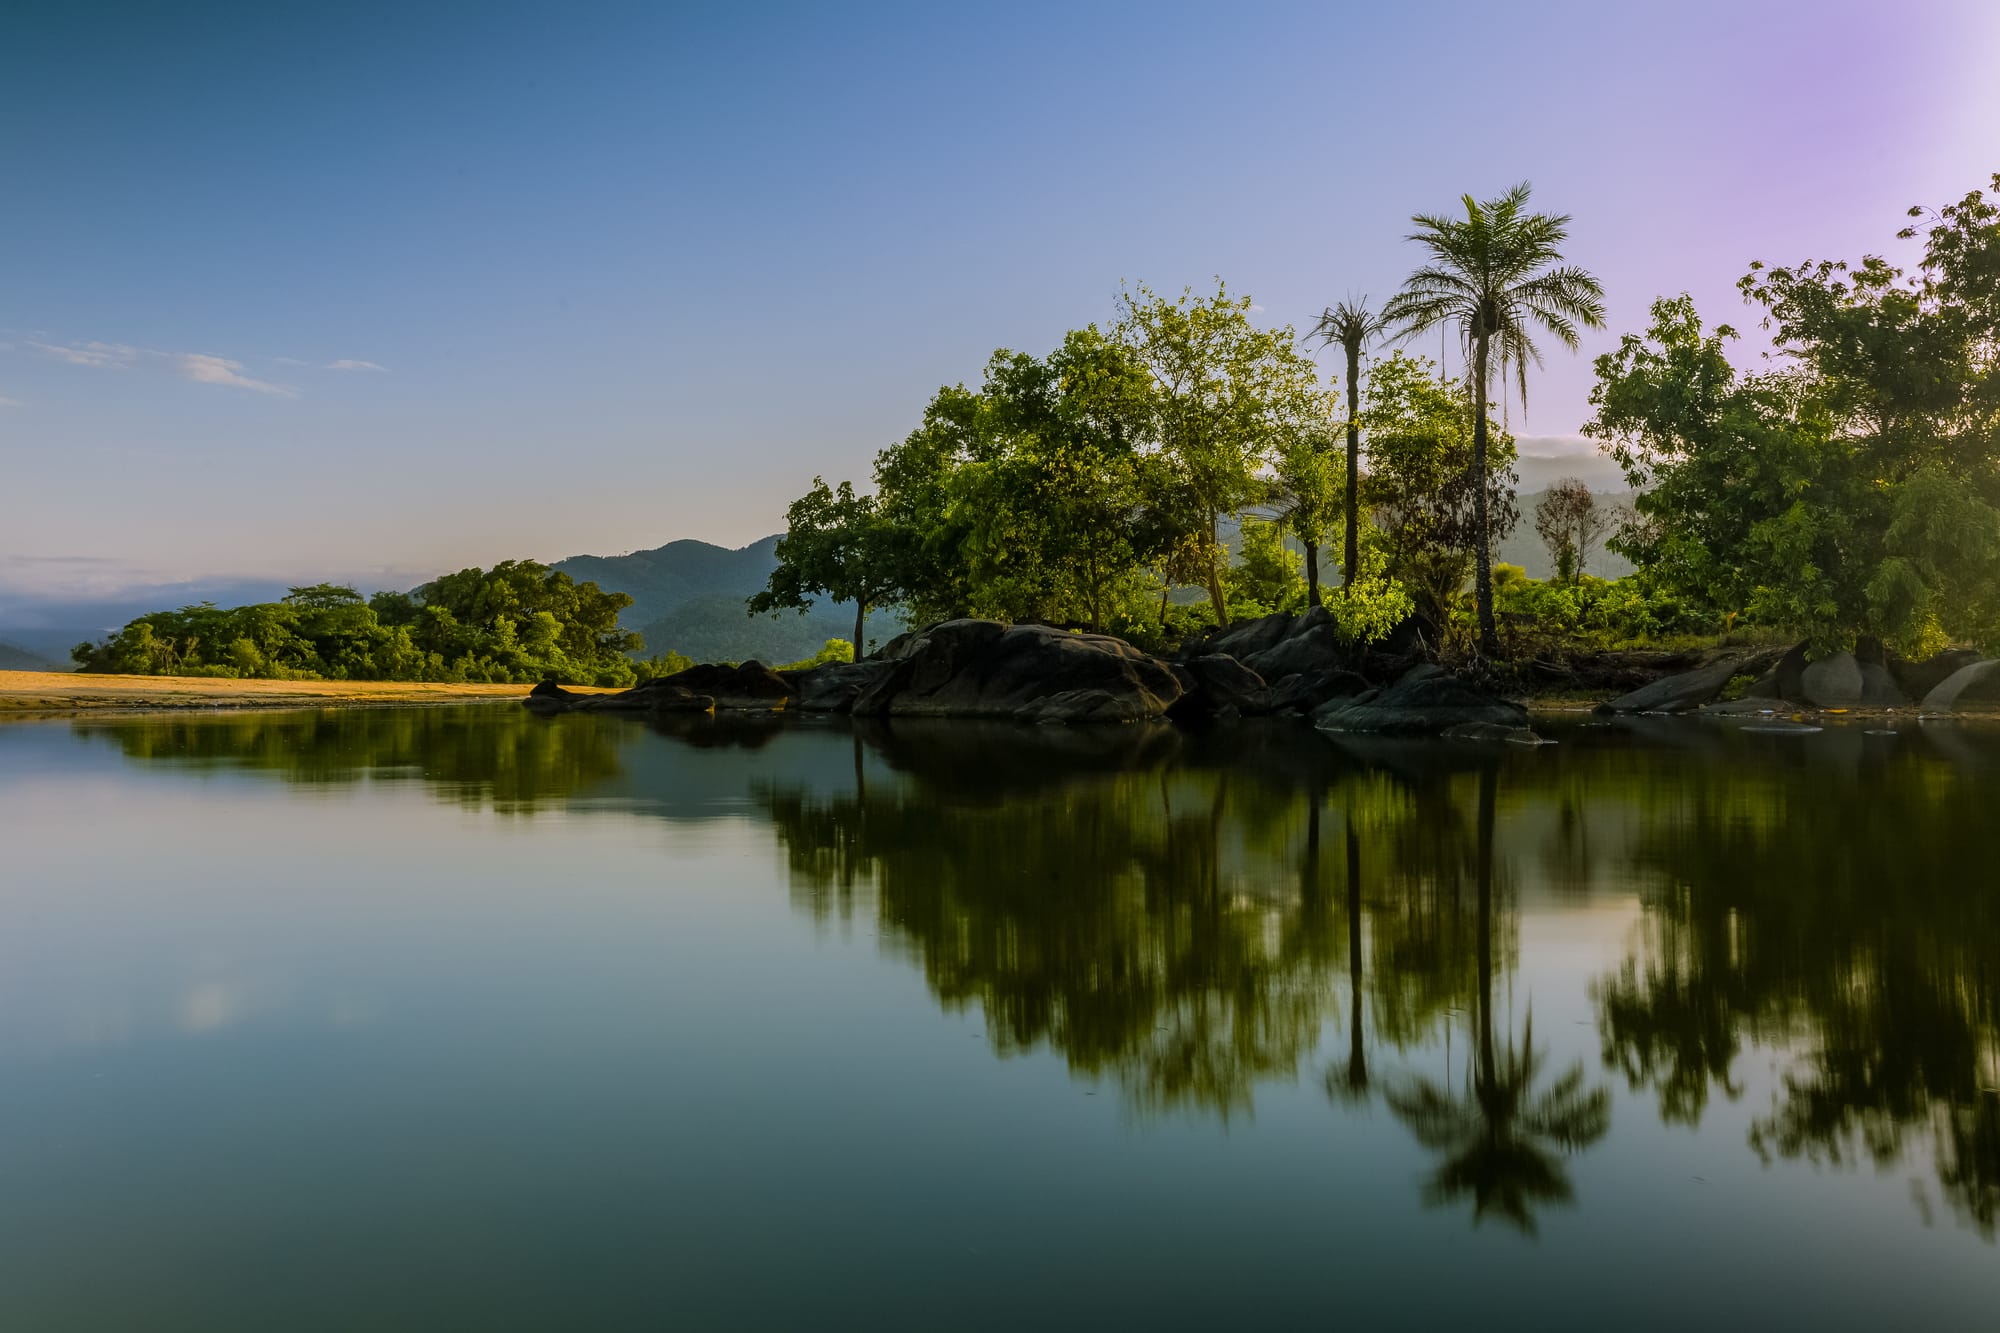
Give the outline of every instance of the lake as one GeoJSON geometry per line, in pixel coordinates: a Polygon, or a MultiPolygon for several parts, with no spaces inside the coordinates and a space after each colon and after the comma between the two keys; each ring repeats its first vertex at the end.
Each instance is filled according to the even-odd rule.
{"type": "Polygon", "coordinates": [[[2000,730],[1909,722],[1779,736],[1690,721],[1548,722],[1549,747],[1339,740],[1289,728],[1066,730],[697,719],[673,726],[485,707],[77,719],[0,725],[0,1327],[26,1330],[1220,1327],[1995,1327],[2000,1309],[2000,730]]]}

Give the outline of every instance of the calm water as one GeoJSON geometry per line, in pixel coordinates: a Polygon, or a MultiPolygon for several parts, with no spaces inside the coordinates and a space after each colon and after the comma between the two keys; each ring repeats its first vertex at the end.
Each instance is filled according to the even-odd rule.
{"type": "Polygon", "coordinates": [[[1390,1326],[1980,1328],[2000,1325],[2000,734],[1960,727],[1773,737],[1688,726],[1555,728],[1556,747],[1345,746],[1312,734],[717,725],[655,731],[633,721],[488,708],[102,720],[0,727],[0,1329],[1390,1326]]]}

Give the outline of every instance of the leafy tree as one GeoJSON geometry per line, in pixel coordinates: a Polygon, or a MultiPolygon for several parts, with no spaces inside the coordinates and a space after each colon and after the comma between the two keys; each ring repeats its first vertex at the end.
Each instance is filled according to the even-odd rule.
{"type": "Polygon", "coordinates": [[[1313,331],[1328,346],[1339,344],[1345,355],[1345,379],[1347,394],[1345,498],[1345,545],[1342,587],[1352,589],[1359,567],[1360,359],[1367,345],[1387,329],[1383,316],[1369,312],[1366,297],[1350,299],[1324,309],[1313,331]]]}
{"type": "Polygon", "coordinates": [[[1480,483],[1474,487],[1474,573],[1481,651],[1498,652],[1491,572],[1493,529],[1485,481],[1489,464],[1488,390],[1495,360],[1503,377],[1512,368],[1525,404],[1527,366],[1542,360],[1530,334],[1538,328],[1573,350],[1578,345],[1577,325],[1595,328],[1603,324],[1602,286],[1583,269],[1561,263],[1560,246],[1567,236],[1569,216],[1525,212],[1530,190],[1525,181],[1497,199],[1482,202],[1463,195],[1464,217],[1416,214],[1411,238],[1429,250],[1432,260],[1415,271],[1381,314],[1384,322],[1410,336],[1441,325],[1458,328],[1471,372],[1474,475],[1480,483]]]}
{"type": "Polygon", "coordinates": [[[1371,373],[1361,418],[1369,439],[1369,471],[1363,481],[1364,497],[1374,521],[1386,572],[1408,587],[1420,611],[1444,628],[1475,559],[1482,503],[1489,530],[1507,533],[1516,522],[1514,442],[1504,431],[1488,439],[1485,468],[1478,467],[1472,408],[1463,384],[1436,379],[1432,362],[1398,352],[1378,362],[1371,373]]]}
{"type": "Polygon", "coordinates": [[[1171,302],[1142,286],[1121,297],[1121,318],[1113,336],[1134,353],[1150,381],[1152,441],[1193,503],[1175,513],[1200,524],[1177,534],[1200,550],[1213,611],[1219,622],[1227,620],[1219,523],[1267,491],[1264,475],[1279,444],[1319,411],[1316,368],[1297,348],[1292,329],[1259,330],[1249,320],[1250,300],[1233,296],[1219,283],[1214,296],[1198,297],[1190,289],[1171,302]]]}
{"type": "MultiPolygon", "coordinates": [[[[1332,451],[1331,417],[1322,416],[1303,423],[1304,428],[1287,434],[1278,444],[1275,459],[1276,487],[1284,523],[1303,545],[1308,605],[1320,606],[1319,548],[1340,520],[1344,508],[1351,511],[1354,506],[1351,488],[1343,483],[1332,451]]],[[[1355,559],[1350,552],[1345,582],[1352,585],[1355,559]]],[[[1353,519],[1349,520],[1349,546],[1354,546],[1353,519]]]]}
{"type": "Polygon", "coordinates": [[[889,604],[900,594],[888,525],[881,520],[875,497],[857,496],[850,482],[843,481],[836,491],[816,476],[812,490],[788,507],[786,536],[775,547],[780,563],[772,573],[767,588],[748,601],[752,614],[809,609],[816,594],[856,604],[853,658],[858,661],[863,651],[866,617],[871,605],[889,604]]]}
{"type": "Polygon", "coordinates": [[[1534,519],[1536,530],[1555,564],[1558,579],[1564,582],[1575,581],[1582,576],[1590,548],[1603,537],[1611,521],[1606,509],[1598,505],[1595,496],[1586,483],[1576,478],[1565,478],[1552,485],[1537,504],[1534,519]]]}
{"type": "Polygon", "coordinates": [[[1301,601],[1301,558],[1283,546],[1283,528],[1275,522],[1247,518],[1242,522],[1238,558],[1225,577],[1231,608],[1239,618],[1295,608],[1301,601]]]}

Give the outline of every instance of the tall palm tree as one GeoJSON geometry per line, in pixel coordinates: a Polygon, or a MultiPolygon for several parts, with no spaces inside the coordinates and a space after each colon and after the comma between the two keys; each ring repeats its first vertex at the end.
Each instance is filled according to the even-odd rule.
{"type": "Polygon", "coordinates": [[[1541,329],[1573,351],[1578,345],[1578,326],[1600,328],[1604,321],[1602,285],[1587,271],[1560,261],[1570,216],[1526,212],[1531,187],[1524,181],[1493,201],[1462,196],[1465,217],[1416,214],[1410,239],[1429,249],[1431,261],[1418,268],[1382,312],[1382,319],[1406,338],[1443,325],[1458,328],[1472,381],[1476,518],[1475,583],[1481,650],[1491,655],[1499,651],[1492,593],[1487,411],[1490,375],[1496,355],[1501,376],[1513,371],[1525,405],[1527,366],[1543,362],[1530,332],[1541,329]]]}
{"type": "Polygon", "coordinates": [[[1359,394],[1360,358],[1366,344],[1387,330],[1383,317],[1369,311],[1366,298],[1350,298],[1324,310],[1312,332],[1327,346],[1338,344],[1345,351],[1347,392],[1345,526],[1343,591],[1351,589],[1358,567],[1358,520],[1359,394]]]}

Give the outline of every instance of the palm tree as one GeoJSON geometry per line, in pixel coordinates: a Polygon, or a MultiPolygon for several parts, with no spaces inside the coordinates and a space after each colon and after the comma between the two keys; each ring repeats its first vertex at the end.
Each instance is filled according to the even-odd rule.
{"type": "Polygon", "coordinates": [[[1359,383],[1361,354],[1366,344],[1386,330],[1384,318],[1369,311],[1366,298],[1351,298],[1324,310],[1312,332],[1327,346],[1339,344],[1345,352],[1347,393],[1345,527],[1343,590],[1351,589],[1359,563],[1358,534],[1359,383]]]}
{"type": "Polygon", "coordinates": [[[1475,583],[1481,650],[1490,655],[1499,651],[1492,593],[1487,414],[1490,373],[1496,352],[1501,376],[1513,370],[1525,405],[1527,366],[1542,363],[1530,331],[1539,328],[1573,351],[1578,345],[1578,326],[1600,328],[1604,321],[1602,286],[1588,271],[1560,262],[1570,216],[1525,212],[1531,188],[1525,181],[1498,198],[1482,202],[1463,195],[1465,218],[1418,214],[1411,219],[1416,229],[1408,238],[1428,248],[1432,260],[1415,271],[1381,314],[1405,339],[1441,325],[1458,327],[1472,382],[1476,513],[1475,583]]]}

